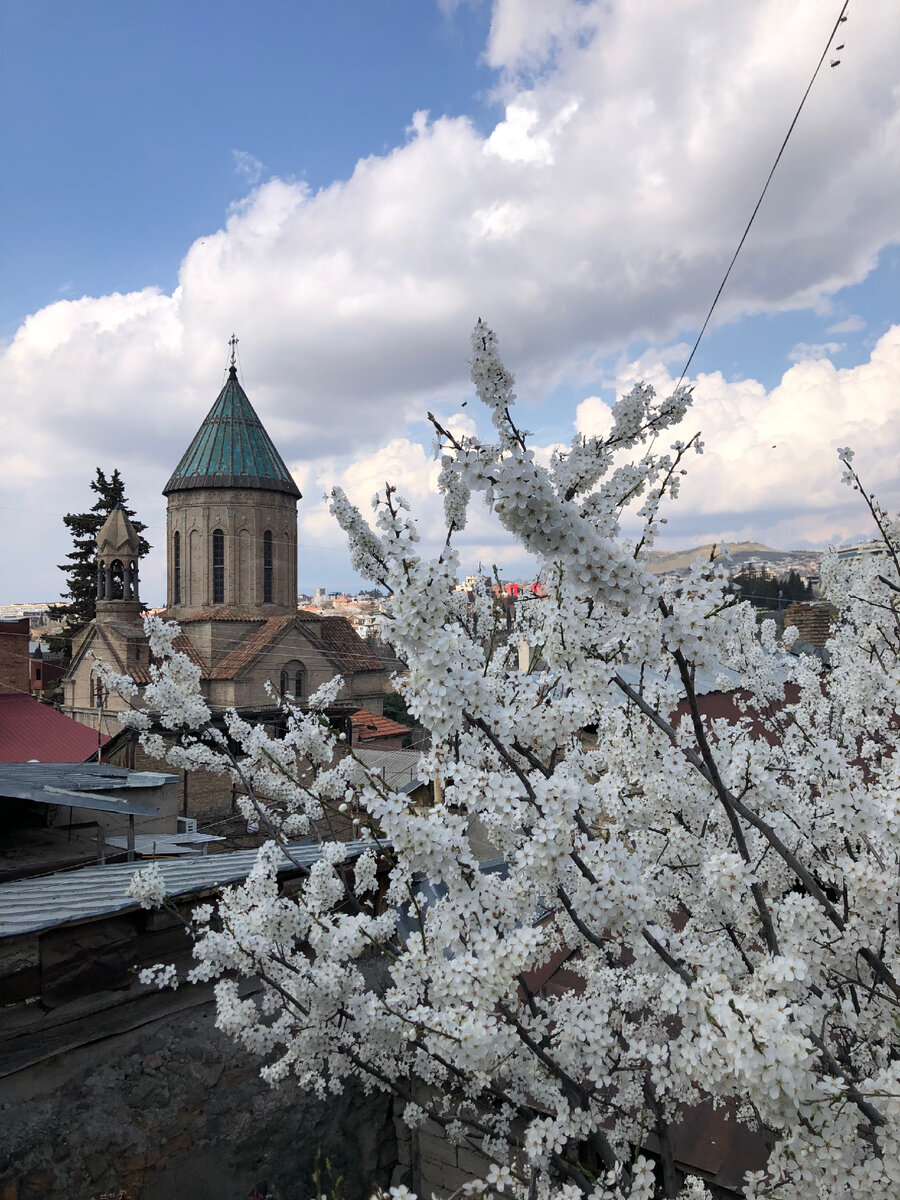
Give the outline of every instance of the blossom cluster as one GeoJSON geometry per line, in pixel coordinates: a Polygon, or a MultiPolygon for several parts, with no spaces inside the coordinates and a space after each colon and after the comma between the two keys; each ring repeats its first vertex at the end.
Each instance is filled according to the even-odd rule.
{"type": "MultiPolygon", "coordinates": [[[[746,1196],[833,1200],[863,1188],[869,1200],[893,1200],[900,1192],[900,926],[900,605],[898,527],[867,497],[889,553],[867,568],[826,560],[822,574],[839,613],[825,659],[798,656],[728,590],[727,552],[695,565],[677,585],[654,576],[649,551],[697,438],[677,439],[661,454],[655,441],[690,409],[687,388],[661,399],[642,384],[618,402],[607,438],[578,440],[544,468],[513,421],[514,383],[498,356],[496,336],[479,321],[473,339],[472,379],[497,433],[493,444],[437,430],[448,533],[442,553],[425,560],[409,508],[391,487],[379,498],[374,530],[338,490],[331,509],[349,539],[354,566],[390,592],[388,635],[410,670],[397,686],[432,738],[418,774],[434,785],[434,803],[422,808],[345,751],[321,715],[338,682],[301,709],[287,700],[283,739],[228,714],[227,739],[218,731],[170,627],[148,622],[157,662],[139,721],[188,735],[151,743],[180,762],[230,772],[271,835],[250,877],[194,918],[195,979],[217,979],[218,1025],[264,1058],[264,1075],[327,1096],[351,1078],[398,1095],[411,1126],[430,1118],[453,1140],[487,1156],[471,1194],[602,1200],[708,1195],[705,1185],[676,1155],[678,1127],[688,1109],[707,1101],[759,1135],[769,1159],[746,1179],[746,1196]],[[488,588],[470,600],[452,591],[459,561],[453,542],[475,493],[540,562],[544,596],[519,604],[513,634],[506,638],[488,588]],[[291,898],[277,886],[285,842],[298,835],[320,840],[320,859],[291,898]],[[351,865],[332,820],[350,810],[371,847],[351,865]],[[704,695],[718,688],[730,692],[730,716],[709,715],[704,695]],[[639,498],[640,536],[623,538],[622,515],[639,498]],[[497,852],[489,869],[472,850],[476,836],[497,852]],[[240,996],[241,974],[262,980],[260,996],[240,996]]],[[[145,871],[132,886],[141,904],[160,901],[159,880],[145,871]]],[[[841,456],[853,486],[860,486],[847,451],[841,456]]]]}

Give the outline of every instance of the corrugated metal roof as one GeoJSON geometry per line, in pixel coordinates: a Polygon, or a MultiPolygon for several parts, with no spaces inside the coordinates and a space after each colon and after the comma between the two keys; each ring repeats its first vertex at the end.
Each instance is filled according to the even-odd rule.
{"type": "Polygon", "coordinates": [[[163,491],[164,496],[177,491],[209,487],[240,487],[282,492],[300,498],[300,491],[237,379],[236,367],[231,365],[226,383],[163,491]]]}
{"type": "MultiPolygon", "coordinates": [[[[0,936],[10,936],[138,908],[137,902],[126,894],[129,881],[141,863],[118,863],[0,884],[0,936]]],[[[161,860],[154,863],[165,879],[167,895],[176,897],[205,892],[246,878],[255,863],[257,850],[249,850],[177,860],[161,860]]],[[[320,858],[320,848],[314,842],[289,843],[287,850],[301,865],[310,866],[320,858]]],[[[346,842],[347,858],[354,858],[375,844],[369,841],[346,842]]],[[[296,869],[290,859],[284,856],[281,872],[296,869]]]]}
{"type": "Polygon", "coordinates": [[[101,795],[97,793],[126,792],[131,789],[158,788],[167,783],[177,783],[180,777],[171,774],[130,771],[103,763],[28,763],[0,764],[0,798],[25,800],[51,805],[58,805],[138,816],[157,816],[159,808],[151,803],[138,803],[123,795],[101,795]]]}
{"type": "Polygon", "coordinates": [[[388,787],[399,790],[411,784],[420,782],[418,778],[419,752],[411,750],[381,750],[364,747],[354,749],[355,756],[368,768],[381,773],[384,781],[388,787]]]}
{"type": "Polygon", "coordinates": [[[106,735],[99,737],[97,731],[72,719],[25,693],[0,694],[0,763],[23,763],[32,760],[51,763],[82,761],[96,753],[98,748],[109,740],[106,735]]]}

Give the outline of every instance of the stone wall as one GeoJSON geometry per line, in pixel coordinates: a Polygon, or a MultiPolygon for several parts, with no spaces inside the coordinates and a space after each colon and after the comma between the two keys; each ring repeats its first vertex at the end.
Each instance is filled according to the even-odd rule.
{"type": "MultiPolygon", "coordinates": [[[[266,1180],[272,1200],[306,1200],[315,1193],[313,1174],[317,1159],[329,1161],[347,1200],[364,1200],[377,1183],[385,1187],[397,1179],[397,1140],[390,1099],[354,1091],[324,1102],[300,1093],[289,1083],[273,1090],[258,1077],[259,1062],[214,1029],[214,1005],[206,1003],[171,1013],[131,1029],[78,1046],[0,1078],[0,1200],[84,1200],[123,1188],[132,1200],[245,1200],[255,1183],[266,1180]]],[[[101,1035],[105,1021],[97,1014],[94,1033],[101,1035]]]]}

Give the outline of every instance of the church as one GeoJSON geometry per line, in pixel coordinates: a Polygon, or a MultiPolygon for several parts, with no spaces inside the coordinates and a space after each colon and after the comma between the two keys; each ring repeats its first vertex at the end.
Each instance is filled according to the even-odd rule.
{"type": "MultiPolygon", "coordinates": [[[[239,382],[233,353],[225,385],[162,491],[167,499],[167,602],[161,616],[179,623],[183,632],[176,644],[200,668],[203,694],[214,713],[232,706],[247,715],[263,718],[277,708],[266,684],[302,703],[318,686],[339,674],[345,681],[339,700],[348,713],[364,709],[367,722],[383,719],[384,665],[345,618],[297,610],[298,503],[301,493],[239,382]]],[[[97,617],[78,635],[63,686],[63,712],[109,736],[120,730],[115,714],[126,706],[119,696],[107,693],[91,669],[95,658],[107,661],[141,686],[150,681],[149,649],[143,628],[138,572],[138,537],[121,505],[112,511],[97,536],[97,617]]]]}

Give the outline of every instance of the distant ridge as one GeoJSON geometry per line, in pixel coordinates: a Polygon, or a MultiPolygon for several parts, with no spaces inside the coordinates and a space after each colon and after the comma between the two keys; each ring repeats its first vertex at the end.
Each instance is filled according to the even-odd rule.
{"type": "MultiPolygon", "coordinates": [[[[675,551],[651,551],[649,557],[653,570],[659,574],[688,568],[699,558],[708,559],[714,549],[721,550],[722,542],[705,544],[688,549],[675,551]]],[[[734,565],[738,565],[749,559],[780,560],[794,558],[805,561],[819,557],[819,551],[787,551],[777,550],[760,543],[752,542],[727,542],[734,565]]]]}

